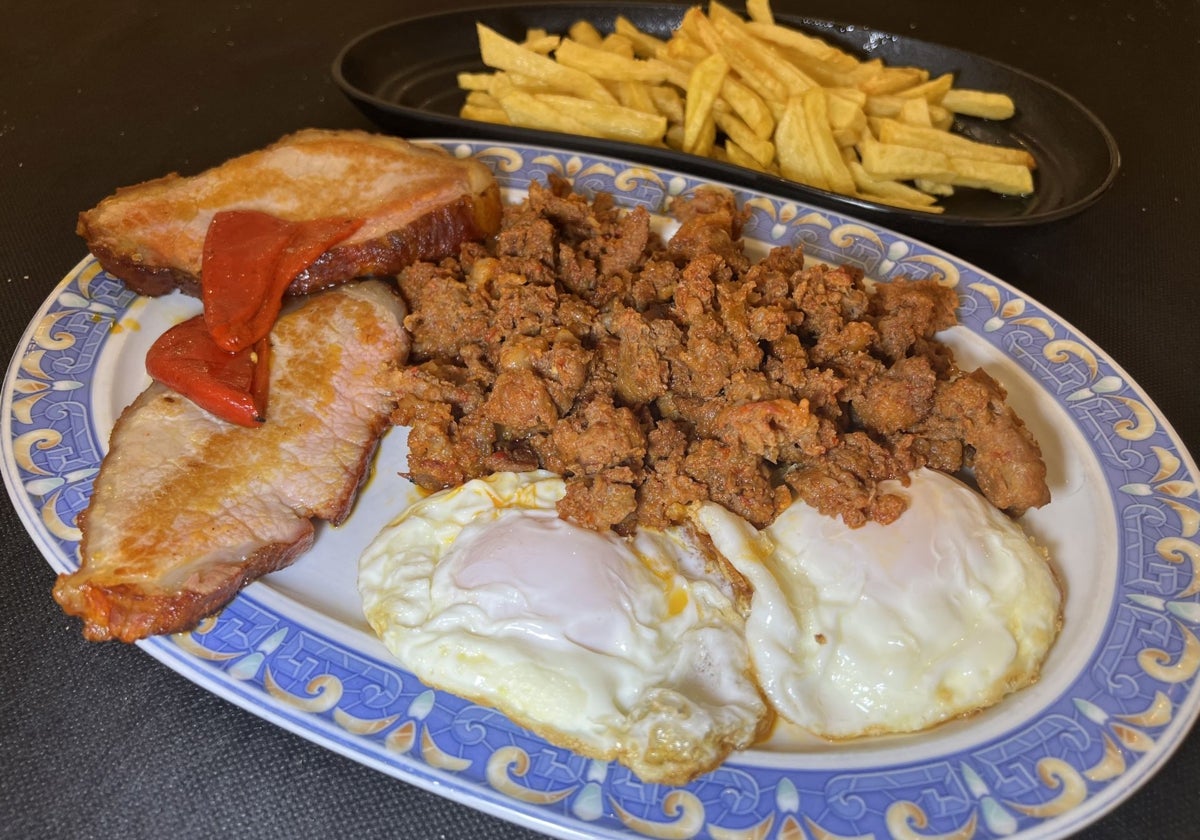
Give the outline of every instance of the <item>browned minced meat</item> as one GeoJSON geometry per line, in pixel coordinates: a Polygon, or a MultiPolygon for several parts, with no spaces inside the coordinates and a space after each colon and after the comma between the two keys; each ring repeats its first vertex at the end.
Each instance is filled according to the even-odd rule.
{"type": "Polygon", "coordinates": [[[800,248],[778,248],[754,265],[746,256],[739,233],[744,218],[726,192],[701,190],[670,208],[681,226],[666,243],[652,231],[646,210],[619,211],[605,194],[589,202],[556,178],[546,187],[533,184],[526,202],[506,209],[501,230],[490,242],[466,245],[457,259],[413,265],[398,277],[414,345],[394,421],[409,427],[409,476],[431,491],[502,470],[549,469],[568,479],[559,515],[592,528],[660,527],[682,521],[691,502],[713,500],[763,527],[796,497],[857,527],[867,521],[890,522],[904,511],[903,499],[880,491],[877,484],[925,465],[950,472],[973,466],[980,488],[997,506],[1015,514],[1048,501],[1044,467],[1036,442],[1006,404],[1003,388],[983,372],[964,373],[933,335],[955,323],[956,293],[934,280],[896,281],[869,288],[855,268],[806,265],[800,248]]]}

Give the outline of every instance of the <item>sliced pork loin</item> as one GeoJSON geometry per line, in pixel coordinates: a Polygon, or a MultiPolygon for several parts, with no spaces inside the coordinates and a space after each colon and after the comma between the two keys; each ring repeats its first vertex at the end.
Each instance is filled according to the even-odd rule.
{"type": "Polygon", "coordinates": [[[82,618],[87,639],[133,641],[146,636],[189,629],[227,604],[243,586],[264,574],[290,564],[314,543],[314,518],[340,523],[349,513],[395,403],[395,377],[409,350],[401,299],[385,283],[371,279],[312,296],[279,320],[273,329],[269,411],[265,425],[252,429],[226,423],[156,382],[119,416],[89,504],[80,521],[82,567],[58,578],[53,595],[66,612],[82,618]]]}
{"type": "Polygon", "coordinates": [[[258,210],[292,222],[336,216],[365,220],[356,234],[328,251],[292,282],[289,293],[302,294],[364,276],[393,274],[417,260],[436,260],[456,254],[463,241],[481,238],[497,231],[501,209],[499,191],[491,172],[478,161],[457,159],[440,150],[415,146],[399,138],[362,132],[308,129],[289,135],[267,148],[238,157],[192,177],[172,175],[122,189],[79,216],[77,230],[102,266],[138,293],[157,296],[177,288],[198,296],[203,246],[209,223],[219,210],[258,210]]]}

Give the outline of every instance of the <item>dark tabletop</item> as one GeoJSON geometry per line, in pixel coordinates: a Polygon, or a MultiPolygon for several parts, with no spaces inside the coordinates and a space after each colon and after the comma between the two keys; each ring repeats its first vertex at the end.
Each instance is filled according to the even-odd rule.
{"type": "MultiPolygon", "coordinates": [[[[304,127],[371,127],[331,82],[329,67],[340,46],[359,32],[402,16],[474,4],[452,0],[366,0],[362,2],[230,0],[175,4],[6,0],[0,39],[0,345],[10,355],[41,302],[86,251],[74,233],[75,217],[114,189],[172,171],[194,172],[304,127]]],[[[0,837],[527,837],[530,832],[427,793],[316,746],[190,684],[133,646],[86,643],[49,597],[53,576],[7,500],[0,509],[0,837]]],[[[1061,87],[1091,108],[1116,136],[1124,162],[1116,182],[1099,203],[1074,218],[1032,229],[945,231],[933,242],[1015,285],[1088,335],[1140,384],[1193,452],[1200,450],[1200,271],[1194,246],[1200,230],[1200,168],[1196,126],[1200,125],[1200,8],[1194,0],[1118,3],[1087,0],[997,0],[984,6],[922,0],[898,3],[881,0],[776,0],[776,10],[864,24],[969,50],[1020,67],[1061,87]]],[[[1190,837],[1200,833],[1200,735],[1193,734],[1144,788],[1082,835],[1089,838],[1190,837]]]]}

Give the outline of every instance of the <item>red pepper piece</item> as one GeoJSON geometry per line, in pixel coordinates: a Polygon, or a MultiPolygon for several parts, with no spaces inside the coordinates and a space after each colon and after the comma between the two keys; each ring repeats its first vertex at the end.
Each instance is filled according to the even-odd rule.
{"type": "Polygon", "coordinates": [[[222,350],[213,340],[201,314],[166,331],[151,347],[146,358],[146,369],[151,376],[213,414],[229,422],[248,427],[257,427],[265,421],[269,359],[269,339],[263,338],[252,347],[233,353],[222,350]]]}
{"type": "Polygon", "coordinates": [[[330,218],[291,222],[254,210],[221,211],[215,215],[206,233],[201,274],[201,284],[205,321],[217,345],[232,352],[247,348],[268,335],[280,311],[285,290],[292,280],[328,250],[354,233],[363,223],[362,219],[330,218]]]}

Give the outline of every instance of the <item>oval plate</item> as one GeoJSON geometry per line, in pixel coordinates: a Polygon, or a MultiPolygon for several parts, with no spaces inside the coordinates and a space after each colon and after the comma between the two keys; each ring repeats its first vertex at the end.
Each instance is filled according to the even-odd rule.
{"type": "Polygon", "coordinates": [[[362,34],[345,46],[332,65],[332,78],[361,111],[385,130],[409,137],[458,136],[544,144],[635,159],[834,209],[919,234],[923,228],[945,226],[1014,226],[1038,224],[1075,214],[1097,200],[1112,182],[1119,168],[1119,153],[1113,136],[1089,110],[1059,88],[1017,69],[963,51],[863,27],[778,15],[777,20],[821,37],[861,57],[880,58],[887,64],[925,67],[934,75],[954,72],[957,86],[1007,92],[1017,104],[1015,117],[1001,122],[959,117],[954,131],[980,141],[1027,148],[1038,161],[1034,194],[1024,198],[1005,197],[979,190],[961,189],[943,202],[943,215],[906,210],[802,185],[779,177],[681,152],[554,132],[495,125],[457,117],[465,94],[457,88],[456,73],[487,70],[479,58],[475,25],[479,21],[519,41],[532,26],[563,34],[576,19],[590,20],[603,32],[611,32],[617,15],[624,15],[642,30],[664,37],[677,27],[688,6],[665,3],[571,2],[560,4],[497,6],[437,14],[395,22],[362,34]]]}
{"type": "MultiPolygon", "coordinates": [[[[736,199],[750,212],[744,228],[748,253],[757,259],[776,245],[801,245],[812,259],[857,266],[873,279],[937,276],[958,291],[960,325],[941,334],[964,368],[983,367],[1000,382],[1045,451],[1053,502],[1024,516],[1023,524],[1049,549],[1067,593],[1062,631],[1037,683],[976,715],[916,735],[830,744],[780,733],[682,788],[645,784],[622,766],[586,759],[545,742],[494,711],[427,687],[399,666],[366,625],[356,587],[356,558],[382,527],[419,493],[398,475],[407,467],[404,430],[388,433],[352,516],[341,528],[321,527],[312,550],[294,564],[247,587],[226,609],[191,632],[141,641],[141,648],[200,686],[314,742],[443,796],[563,838],[706,837],[722,838],[863,837],[1059,838],[1071,834],[1129,796],[1175,751],[1200,711],[1200,580],[1195,575],[1200,527],[1195,462],[1143,391],[1095,345],[1058,317],[1004,282],[917,240],[784,198],[735,188],[736,199]]],[[[156,299],[137,297],[88,257],[66,276],[36,314],[12,357],[0,406],[0,471],[22,522],[55,571],[78,568],[79,525],[116,416],[146,385],[144,353],[164,328],[198,311],[199,301],[176,294],[156,299]]],[[[494,171],[508,202],[520,201],[532,181],[567,177],[582,194],[609,192],[621,208],[645,207],[657,219],[672,198],[697,190],[706,180],[626,161],[548,148],[448,139],[440,143],[458,157],[476,156],[494,171]]]]}

